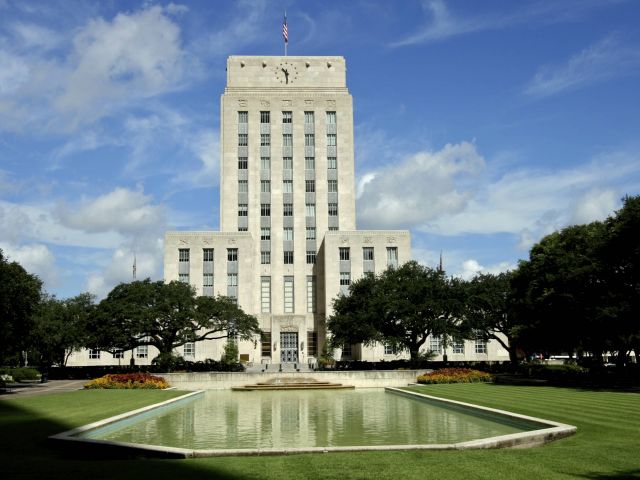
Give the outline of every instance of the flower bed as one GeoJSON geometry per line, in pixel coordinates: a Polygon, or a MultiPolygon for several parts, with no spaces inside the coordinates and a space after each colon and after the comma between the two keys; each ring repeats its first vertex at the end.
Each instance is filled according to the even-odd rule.
{"type": "Polygon", "coordinates": [[[151,375],[147,373],[129,373],[127,374],[109,374],[91,381],[84,386],[85,389],[164,389],[170,387],[164,378],[151,375]]]}
{"type": "Polygon", "coordinates": [[[488,373],[476,370],[465,368],[444,368],[417,377],[417,382],[423,384],[457,383],[467,383],[490,382],[494,379],[492,375],[488,373]]]}

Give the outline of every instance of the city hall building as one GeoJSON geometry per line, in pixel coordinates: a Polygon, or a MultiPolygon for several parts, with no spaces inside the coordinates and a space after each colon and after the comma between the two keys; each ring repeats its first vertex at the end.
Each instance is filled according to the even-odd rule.
{"type": "MultiPolygon", "coordinates": [[[[235,298],[244,311],[257,317],[263,334],[253,340],[238,343],[241,360],[252,365],[271,364],[315,364],[327,337],[326,318],[332,314],[332,300],[341,293],[347,293],[350,283],[369,272],[378,273],[411,260],[411,240],[409,231],[356,230],[353,102],[346,83],[346,66],[344,57],[232,56],[227,59],[227,84],[221,99],[221,127],[220,231],[173,231],[165,233],[164,254],[164,281],[180,280],[192,284],[200,295],[224,295],[235,298]]],[[[508,360],[508,353],[493,343],[468,341],[451,345],[448,360],[508,360]]],[[[106,352],[84,352],[75,354],[69,363],[127,363],[132,355],[137,364],[149,363],[156,354],[152,346],[125,353],[118,359],[106,359],[106,352]]],[[[382,345],[375,347],[347,346],[334,352],[335,358],[377,361],[406,357],[382,345]]],[[[175,352],[190,360],[221,359],[226,340],[209,340],[185,345],[175,352]]],[[[443,353],[435,337],[426,348],[443,353]]]]}

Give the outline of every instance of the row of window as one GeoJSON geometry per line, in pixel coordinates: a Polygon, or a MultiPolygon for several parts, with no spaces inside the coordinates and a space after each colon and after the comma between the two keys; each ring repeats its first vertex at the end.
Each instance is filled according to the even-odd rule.
{"type": "MultiPolygon", "coordinates": [[[[315,111],[304,111],[304,123],[310,125],[315,123],[315,111]]],[[[260,111],[260,124],[267,124],[271,123],[271,111],[260,111]]],[[[336,111],[328,111],[325,113],[326,123],[329,124],[336,124],[336,111]]],[[[243,124],[247,124],[249,119],[248,111],[238,111],[238,123],[243,124]]],[[[292,111],[282,111],[282,123],[287,124],[291,124],[293,119],[292,111]]]]}
{"type": "MultiPolygon", "coordinates": [[[[260,189],[261,193],[271,193],[271,180],[260,180],[260,189]]],[[[293,180],[283,180],[282,187],[282,193],[293,193],[293,180]]],[[[314,193],[316,190],[316,184],[315,180],[305,180],[305,193],[314,193]]],[[[327,180],[327,191],[330,193],[338,193],[338,185],[337,180],[327,180]]],[[[248,193],[248,180],[238,180],[238,193],[248,193]]]]}
{"type": "MultiPolygon", "coordinates": [[[[282,147],[293,147],[293,134],[282,134],[282,147]]],[[[304,146],[309,147],[315,147],[315,134],[304,134],[304,146]]],[[[267,133],[262,133],[260,136],[260,146],[266,147],[271,145],[271,135],[267,133]]],[[[238,133],[238,146],[243,147],[248,147],[248,133],[238,133]]],[[[326,146],[337,146],[337,134],[326,134],[326,146]]]]}
{"type": "MultiPolygon", "coordinates": [[[[398,261],[398,251],[397,247],[387,247],[387,266],[392,266],[397,267],[398,261]]],[[[342,261],[350,261],[351,253],[351,247],[339,247],[339,259],[342,261]]],[[[374,261],[374,247],[362,247],[363,261],[374,261]]]]}
{"type": "MultiPolygon", "coordinates": [[[[294,313],[294,276],[285,276],[283,283],[283,309],[284,313],[294,313]]],[[[271,313],[272,306],[271,293],[271,277],[267,276],[262,276],[260,289],[261,295],[261,313],[271,313]]],[[[316,276],[307,276],[306,281],[306,289],[307,313],[315,313],[317,310],[316,295],[316,276]]]]}
{"type": "MultiPolygon", "coordinates": [[[[271,204],[262,202],[260,212],[262,217],[271,217],[271,204]]],[[[305,204],[305,213],[306,217],[316,217],[316,204],[305,204]]],[[[338,216],[338,204],[333,202],[328,204],[328,216],[338,216]]],[[[293,216],[293,203],[283,203],[283,216],[293,216]]],[[[239,204],[238,212],[239,212],[239,216],[246,216],[246,213],[242,214],[240,212],[248,212],[248,204],[239,204]]]]}
{"type": "MultiPolygon", "coordinates": [[[[195,342],[188,342],[183,345],[183,358],[191,358],[195,357],[195,342]]],[[[148,345],[144,345],[136,347],[134,354],[136,358],[143,359],[148,358],[149,353],[148,349],[148,345]]],[[[89,358],[96,360],[101,358],[101,351],[98,349],[89,349],[89,358]]],[[[117,350],[111,353],[114,359],[124,359],[124,350],[117,350]]]]}
{"type": "MultiPolygon", "coordinates": [[[[314,156],[307,156],[305,159],[305,170],[314,170],[316,164],[314,156]]],[[[260,164],[261,170],[271,170],[271,157],[261,157],[260,164]]],[[[283,170],[293,170],[293,157],[283,157],[283,170]]],[[[244,170],[248,169],[248,158],[241,155],[238,159],[238,167],[240,170],[244,170]]],[[[327,168],[331,170],[337,169],[337,157],[333,156],[329,156],[327,159],[327,168]]]]}
{"type": "MultiPolygon", "coordinates": [[[[429,350],[437,354],[442,354],[443,352],[442,336],[431,336],[429,350]]],[[[465,354],[465,343],[463,340],[453,339],[450,344],[453,354],[465,354]]],[[[483,338],[476,338],[474,344],[474,350],[476,354],[487,354],[487,341],[483,338]]]]}

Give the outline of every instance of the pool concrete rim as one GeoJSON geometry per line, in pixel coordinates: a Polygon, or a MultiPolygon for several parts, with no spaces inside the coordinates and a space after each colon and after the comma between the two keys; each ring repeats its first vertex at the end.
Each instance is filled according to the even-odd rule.
{"type": "Polygon", "coordinates": [[[412,398],[424,399],[465,408],[479,410],[493,414],[541,424],[542,428],[534,430],[454,443],[440,444],[374,445],[322,447],[236,449],[194,449],[86,438],[80,437],[78,435],[142,414],[203,395],[205,390],[194,391],[178,397],[134,410],[50,436],[51,441],[85,446],[100,449],[113,449],[127,454],[165,458],[190,458],[228,456],[249,456],[368,451],[429,450],[457,450],[499,448],[525,448],[543,445],[554,440],[566,437],[576,433],[577,427],[545,419],[523,415],[507,411],[443,398],[394,387],[385,387],[385,391],[389,391],[412,398]]]}

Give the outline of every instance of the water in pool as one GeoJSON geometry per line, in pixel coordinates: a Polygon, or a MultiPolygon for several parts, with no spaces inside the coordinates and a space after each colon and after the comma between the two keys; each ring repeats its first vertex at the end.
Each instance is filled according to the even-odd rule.
{"type": "Polygon", "coordinates": [[[235,449],[427,444],[453,443],[535,429],[535,425],[519,424],[511,420],[468,411],[458,411],[422,400],[413,399],[379,389],[356,390],[262,391],[246,392],[210,391],[179,407],[162,410],[156,415],[139,421],[127,420],[120,429],[111,427],[88,434],[92,438],[194,449],[235,449]]]}

